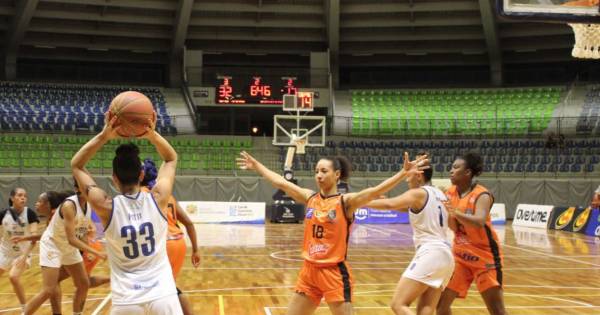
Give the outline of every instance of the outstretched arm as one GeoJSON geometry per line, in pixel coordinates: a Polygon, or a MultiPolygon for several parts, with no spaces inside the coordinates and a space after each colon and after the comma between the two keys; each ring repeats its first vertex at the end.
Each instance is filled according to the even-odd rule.
{"type": "Polygon", "coordinates": [[[306,204],[307,200],[315,193],[311,190],[302,188],[286,180],[280,175],[270,170],[245,151],[243,151],[240,158],[237,159],[238,166],[242,169],[255,171],[272,184],[275,188],[283,190],[288,195],[298,203],[306,204]]]}
{"type": "Polygon", "coordinates": [[[85,166],[95,155],[109,140],[118,138],[117,131],[119,127],[113,128],[116,117],[109,121],[106,117],[104,129],[97,135],[86,143],[73,157],[71,161],[71,167],[72,173],[79,186],[82,190],[84,196],[96,211],[105,227],[109,219],[112,208],[112,200],[105,191],[99,188],[93,178],[85,168],[85,166]]]}
{"type": "Polygon", "coordinates": [[[369,202],[366,206],[370,208],[379,209],[395,210],[397,211],[406,212],[410,208],[417,210],[423,208],[427,198],[427,192],[423,189],[419,188],[415,188],[407,191],[401,195],[393,198],[385,199],[379,199],[369,202]]]}
{"type": "Polygon", "coordinates": [[[148,130],[144,137],[149,140],[152,145],[156,148],[163,162],[158,172],[156,183],[152,190],[153,195],[160,209],[164,209],[167,205],[172,192],[174,183],[178,156],[173,148],[166,139],[165,139],[158,133],[153,128],[148,130]]]}
{"type": "Polygon", "coordinates": [[[177,218],[185,227],[192,246],[192,254],[191,258],[192,260],[192,264],[194,267],[198,267],[200,263],[200,256],[198,252],[197,236],[194,224],[188,216],[186,212],[182,209],[178,202],[176,205],[177,218]]]}
{"type": "Polygon", "coordinates": [[[402,170],[384,181],[377,186],[368,188],[356,193],[345,194],[344,196],[346,204],[347,217],[351,217],[354,212],[354,210],[365,205],[376,198],[392,189],[404,179],[413,174],[422,173],[423,170],[429,168],[428,161],[426,156],[421,156],[414,161],[409,161],[408,153],[405,152],[404,157],[404,166],[402,170]]]}

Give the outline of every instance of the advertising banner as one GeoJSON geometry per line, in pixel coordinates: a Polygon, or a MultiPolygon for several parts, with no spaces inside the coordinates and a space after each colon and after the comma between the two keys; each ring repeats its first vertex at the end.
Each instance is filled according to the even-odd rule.
{"type": "Polygon", "coordinates": [[[552,212],[554,207],[549,205],[539,205],[523,204],[519,204],[516,209],[514,218],[513,219],[513,226],[520,226],[536,228],[541,228],[545,229],[548,228],[548,222],[550,221],[552,212]]]}
{"type": "Polygon", "coordinates": [[[600,237],[600,209],[592,209],[591,211],[589,220],[587,225],[585,229],[585,234],[591,236],[595,236],[600,237]]]}
{"type": "Polygon", "coordinates": [[[364,224],[390,224],[401,223],[405,224],[409,223],[408,213],[390,210],[379,210],[368,208],[360,208],[355,211],[355,223],[364,224]]]}
{"type": "Polygon", "coordinates": [[[554,207],[549,226],[550,229],[572,232],[574,232],[574,226],[578,231],[583,228],[585,231],[585,226],[589,218],[590,210],[586,211],[583,207],[574,206],[570,207],[554,207]]]}
{"type": "Polygon", "coordinates": [[[264,224],[265,220],[265,210],[266,204],[263,202],[215,202],[193,201],[181,201],[180,204],[194,223],[231,223],[254,224],[264,224]]]}
{"type": "Polygon", "coordinates": [[[504,225],[506,222],[506,211],[505,204],[501,203],[494,203],[490,211],[491,219],[492,224],[497,225],[504,225]]]}

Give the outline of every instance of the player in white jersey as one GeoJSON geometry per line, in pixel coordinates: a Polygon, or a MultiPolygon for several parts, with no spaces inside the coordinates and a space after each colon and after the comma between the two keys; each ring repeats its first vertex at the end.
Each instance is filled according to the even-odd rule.
{"type": "Polygon", "coordinates": [[[451,249],[451,244],[447,238],[448,228],[448,214],[444,204],[447,199],[444,193],[436,187],[431,186],[432,169],[427,169],[421,174],[414,175],[408,179],[410,189],[402,195],[393,198],[376,200],[366,206],[378,209],[391,209],[401,211],[408,211],[410,223],[413,230],[413,238],[416,249],[415,256],[403,274],[397,286],[391,303],[391,307],[395,314],[414,314],[409,308],[410,304],[418,298],[417,315],[433,314],[443,290],[451,278],[454,268],[454,260],[451,249]]]}
{"type": "Polygon", "coordinates": [[[116,117],[111,121],[107,121],[103,130],[86,144],[76,153],[71,162],[72,171],[74,176],[98,215],[105,230],[106,245],[111,271],[112,315],[124,314],[129,315],[145,314],[168,315],[180,315],[182,312],[166,250],[167,230],[167,219],[161,209],[166,208],[173,187],[177,161],[177,154],[169,143],[152,128],[148,128],[144,136],[157,150],[164,162],[159,170],[156,183],[151,192],[140,191],[140,183],[144,176],[138,148],[133,144],[125,144],[118,147],[113,162],[113,181],[121,194],[112,198],[103,190],[97,186],[93,178],[85,169],[85,165],[109,140],[118,138],[118,127],[114,127],[116,117]]]}
{"type": "Polygon", "coordinates": [[[77,315],[82,313],[90,284],[83,262],[80,250],[84,250],[104,259],[106,255],[91,247],[83,240],[87,237],[88,227],[91,221],[91,210],[85,198],[79,193],[66,198],[56,210],[41,238],[40,245],[40,264],[42,268],[43,286],[42,292],[34,297],[27,305],[24,314],[33,314],[45,300],[52,296],[58,296],[60,292],[61,269],[66,270],[73,280],[75,291],[73,298],[73,314],[77,315]]]}
{"type": "Polygon", "coordinates": [[[15,238],[37,234],[39,220],[35,212],[26,206],[27,200],[27,194],[24,188],[15,188],[10,193],[9,204],[9,208],[4,210],[0,211],[0,221],[2,229],[2,238],[0,242],[0,275],[8,271],[11,284],[16,295],[22,307],[24,307],[26,300],[25,292],[20,280],[21,275],[31,264],[31,252],[36,242],[17,243],[15,238]]]}

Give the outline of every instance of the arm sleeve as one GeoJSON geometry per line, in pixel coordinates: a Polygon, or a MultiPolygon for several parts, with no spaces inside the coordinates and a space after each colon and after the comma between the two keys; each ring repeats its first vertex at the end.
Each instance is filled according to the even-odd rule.
{"type": "Polygon", "coordinates": [[[30,224],[33,223],[39,223],[40,221],[37,214],[34,210],[28,208],[28,212],[27,215],[28,221],[30,224]]]}

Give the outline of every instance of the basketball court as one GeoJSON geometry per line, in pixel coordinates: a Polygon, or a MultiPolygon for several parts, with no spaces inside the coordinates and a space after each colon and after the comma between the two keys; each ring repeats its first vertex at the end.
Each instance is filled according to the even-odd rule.
{"type": "MultiPolygon", "coordinates": [[[[196,314],[213,314],[284,315],[302,262],[299,248],[302,238],[302,224],[267,224],[263,225],[195,225],[199,235],[202,258],[201,268],[194,270],[187,259],[177,284],[191,298],[196,314]]],[[[538,315],[570,314],[585,315],[600,314],[600,287],[597,280],[600,276],[600,240],[578,234],[553,231],[495,226],[503,243],[505,259],[505,301],[509,314],[538,315]]],[[[355,226],[350,238],[349,263],[354,272],[356,281],[354,307],[356,314],[393,314],[388,306],[396,283],[414,254],[411,230],[408,224],[355,226]]],[[[90,290],[84,314],[109,314],[110,303],[109,286],[90,290]]],[[[457,300],[453,306],[453,315],[487,314],[483,301],[473,285],[466,300],[457,300]]],[[[0,310],[0,314],[20,314],[7,277],[0,281],[0,310]]],[[[28,296],[37,292],[41,286],[41,275],[36,255],[33,267],[24,274],[23,280],[27,285],[28,296]]],[[[68,280],[62,284],[64,314],[71,314],[70,303],[73,290],[72,283],[68,280]]],[[[109,275],[109,270],[104,261],[95,270],[96,274],[109,275]]],[[[327,306],[323,303],[315,314],[329,314],[327,306]]],[[[41,313],[50,313],[49,306],[43,306],[41,313]]]]}

